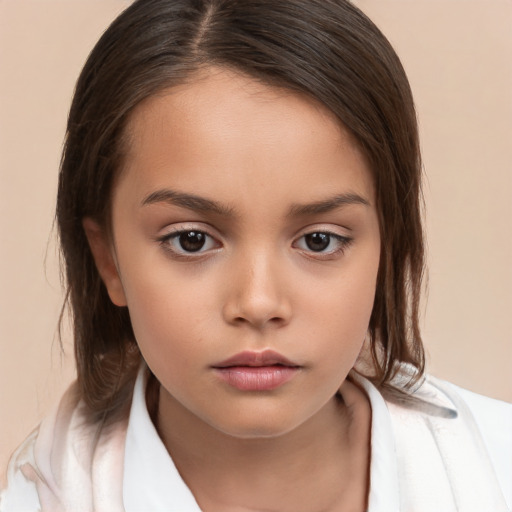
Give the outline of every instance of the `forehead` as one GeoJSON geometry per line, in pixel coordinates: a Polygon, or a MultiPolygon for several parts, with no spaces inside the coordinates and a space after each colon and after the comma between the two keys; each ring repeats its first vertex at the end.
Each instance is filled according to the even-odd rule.
{"type": "Polygon", "coordinates": [[[193,187],[197,193],[209,195],[212,191],[230,201],[250,195],[254,198],[265,184],[272,184],[272,193],[293,191],[308,196],[331,194],[334,187],[342,188],[341,192],[351,192],[373,196],[373,185],[366,161],[349,133],[330,111],[314,99],[285,89],[269,86],[245,75],[224,69],[212,68],[197,75],[185,84],[164,90],[140,103],[133,112],[127,126],[127,151],[120,181],[129,180],[142,195],[164,187],[193,187]]]}

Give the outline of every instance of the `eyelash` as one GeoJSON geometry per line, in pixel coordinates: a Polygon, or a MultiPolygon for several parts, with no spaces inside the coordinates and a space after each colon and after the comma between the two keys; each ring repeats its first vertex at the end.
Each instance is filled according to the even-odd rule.
{"type": "MultiPolygon", "coordinates": [[[[212,250],[221,246],[220,242],[216,242],[214,237],[203,230],[199,229],[187,228],[189,229],[179,229],[166,234],[156,239],[161,246],[174,257],[178,259],[189,260],[195,260],[200,258],[212,250]],[[176,249],[172,245],[175,240],[179,242],[180,236],[187,234],[195,233],[198,236],[205,237],[205,243],[195,251],[187,251],[180,243],[181,249],[176,249]],[[213,243],[215,247],[210,247],[205,250],[202,248],[209,243],[213,243]]],[[[294,241],[292,246],[300,250],[311,258],[320,259],[329,259],[339,254],[342,255],[353,242],[353,238],[345,236],[326,230],[313,230],[303,234],[294,241]],[[307,236],[322,235],[329,237],[328,247],[332,244],[333,240],[337,242],[337,247],[326,252],[322,250],[316,251],[311,249],[298,247],[298,241],[305,240],[307,236]]]]}

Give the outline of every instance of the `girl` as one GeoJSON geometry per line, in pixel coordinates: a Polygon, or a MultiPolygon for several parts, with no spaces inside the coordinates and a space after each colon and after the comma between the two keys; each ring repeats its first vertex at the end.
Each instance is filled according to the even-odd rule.
{"type": "Polygon", "coordinates": [[[176,0],[138,0],[115,21],[96,45],[80,77],[71,109],[59,183],[57,215],[74,324],[78,379],[59,405],[13,456],[1,510],[302,511],[507,511],[511,505],[511,407],[469,393],[425,375],[418,312],[423,264],[423,243],[420,213],[420,159],[415,115],[409,85],[397,56],[381,33],[359,10],[344,0],[176,0]]]}

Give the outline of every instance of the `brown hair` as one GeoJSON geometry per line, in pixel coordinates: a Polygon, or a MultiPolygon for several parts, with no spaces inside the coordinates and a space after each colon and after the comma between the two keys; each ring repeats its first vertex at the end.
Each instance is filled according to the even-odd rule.
{"type": "Polygon", "coordinates": [[[106,416],[124,404],[141,358],[131,326],[128,309],[112,305],[95,266],[82,225],[83,217],[92,217],[108,230],[110,200],[114,179],[122,166],[124,130],[131,111],[140,101],[162,89],[184,82],[202,67],[213,65],[231,67],[270,85],[279,86],[311,96],[331,110],[351,133],[370,163],[375,183],[382,244],[376,296],[369,327],[374,382],[383,386],[391,380],[401,362],[411,363],[421,376],[425,363],[418,322],[423,266],[423,237],[421,221],[421,166],[416,117],[410,88],[400,61],[385,37],[361,11],[345,0],[138,0],[125,10],[106,31],[92,51],[79,78],[69,116],[66,142],[61,165],[57,205],[57,216],[68,291],[67,298],[73,313],[76,358],[80,393],[94,413],[106,416]]]}

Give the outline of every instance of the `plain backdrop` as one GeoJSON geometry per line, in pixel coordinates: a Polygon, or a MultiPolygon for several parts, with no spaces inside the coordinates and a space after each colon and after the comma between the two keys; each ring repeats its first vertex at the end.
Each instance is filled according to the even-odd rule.
{"type": "MultiPolygon", "coordinates": [[[[429,294],[425,304],[424,333],[430,372],[467,388],[500,399],[512,401],[512,136],[512,0],[357,0],[357,4],[376,22],[394,45],[408,73],[415,96],[419,118],[426,175],[425,185],[429,272],[429,294]]],[[[72,344],[68,327],[63,330],[63,353],[56,333],[63,294],[59,283],[58,256],[53,225],[57,175],[67,112],[76,79],[89,51],[107,25],[130,2],[118,0],[0,0],[0,475],[12,450],[32,429],[73,378],[72,344]]]]}

